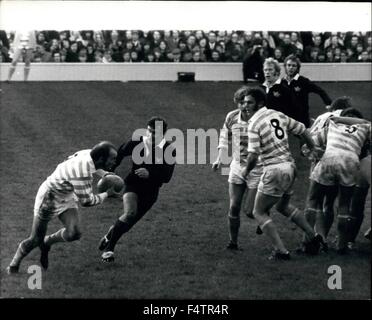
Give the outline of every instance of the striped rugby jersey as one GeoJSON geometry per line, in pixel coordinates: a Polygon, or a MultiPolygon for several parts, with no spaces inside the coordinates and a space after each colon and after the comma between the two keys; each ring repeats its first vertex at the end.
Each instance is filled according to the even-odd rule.
{"type": "Polygon", "coordinates": [[[314,141],[316,145],[322,146],[326,145],[325,154],[323,155],[332,154],[336,154],[349,153],[359,156],[362,148],[367,139],[371,140],[370,139],[371,131],[371,123],[365,124],[348,125],[340,123],[336,123],[330,118],[327,126],[322,130],[314,137],[314,141]]]}
{"type": "Polygon", "coordinates": [[[248,135],[249,139],[248,148],[248,152],[256,153],[260,155],[263,162],[264,166],[282,163],[283,162],[295,162],[290,152],[288,141],[288,136],[287,132],[297,135],[301,135],[306,129],[304,124],[293,119],[278,111],[264,107],[262,107],[251,117],[248,129],[248,135]]]}
{"type": "Polygon", "coordinates": [[[340,116],[342,110],[340,109],[330,112],[326,112],[322,114],[317,117],[309,130],[311,135],[315,134],[324,128],[327,124],[326,122],[330,117],[335,116],[340,116]]]}
{"type": "MultiPolygon", "coordinates": [[[[248,154],[248,126],[249,122],[243,121],[241,118],[241,112],[238,108],[228,113],[227,115],[222,129],[220,135],[218,148],[228,148],[229,143],[232,143],[233,151],[233,161],[242,163],[246,163],[248,154]]],[[[260,170],[262,167],[262,161],[258,160],[254,170],[260,170]]]]}
{"type": "Polygon", "coordinates": [[[94,195],[92,187],[93,178],[92,174],[97,171],[90,155],[91,149],[76,152],[73,156],[69,156],[67,160],[59,164],[55,170],[46,180],[47,187],[54,192],[62,195],[74,192],[83,206],[93,206],[102,203],[105,198],[104,194],[94,195]]]}

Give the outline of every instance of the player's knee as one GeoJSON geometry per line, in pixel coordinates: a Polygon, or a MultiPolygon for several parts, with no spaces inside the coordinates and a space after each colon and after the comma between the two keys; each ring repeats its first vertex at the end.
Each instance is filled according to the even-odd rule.
{"type": "Polygon", "coordinates": [[[64,236],[65,240],[69,242],[78,240],[80,239],[82,235],[81,231],[77,228],[73,228],[71,229],[66,229],[65,235],[64,236]]]}
{"type": "Polygon", "coordinates": [[[241,210],[241,206],[235,203],[231,203],[230,206],[229,211],[229,215],[235,217],[239,216],[240,210],[241,210]]]}
{"type": "Polygon", "coordinates": [[[33,248],[38,246],[43,243],[43,238],[41,237],[36,236],[34,237],[30,237],[23,241],[27,246],[31,246],[33,248]]]}
{"type": "Polygon", "coordinates": [[[287,215],[288,214],[287,210],[288,212],[288,206],[287,204],[283,204],[279,202],[275,207],[278,212],[284,215],[287,215]]]}

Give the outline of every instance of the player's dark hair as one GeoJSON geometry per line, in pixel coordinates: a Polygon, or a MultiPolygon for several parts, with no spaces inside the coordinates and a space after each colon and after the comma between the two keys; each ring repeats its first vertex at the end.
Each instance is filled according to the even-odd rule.
{"type": "Polygon", "coordinates": [[[284,61],[284,66],[286,65],[288,61],[294,61],[297,65],[297,71],[299,74],[301,66],[301,62],[299,58],[294,54],[291,54],[287,56],[284,61]]]}
{"type": "Polygon", "coordinates": [[[115,146],[110,142],[106,141],[102,141],[94,146],[91,151],[90,154],[94,163],[95,163],[101,159],[105,162],[108,158],[111,150],[117,151],[115,146]]]}
{"type": "Polygon", "coordinates": [[[256,101],[257,109],[259,108],[259,105],[264,106],[266,103],[266,94],[262,88],[258,87],[249,87],[246,94],[248,97],[248,95],[252,96],[255,100],[256,101]]]}
{"type": "Polygon", "coordinates": [[[348,108],[352,108],[351,99],[351,98],[347,96],[344,96],[337,98],[331,103],[330,108],[332,111],[337,110],[343,110],[348,108]]]}
{"type": "Polygon", "coordinates": [[[234,94],[233,101],[237,104],[243,101],[244,98],[247,94],[247,90],[248,92],[249,87],[245,86],[241,86],[234,94]]]}
{"type": "Polygon", "coordinates": [[[154,116],[147,122],[147,126],[152,127],[150,128],[156,129],[155,126],[157,122],[162,122],[163,128],[163,135],[167,130],[168,124],[164,118],[158,116],[154,116]]]}
{"type": "Polygon", "coordinates": [[[344,109],[341,113],[340,116],[348,117],[352,117],[361,119],[365,119],[364,118],[362,114],[358,109],[352,107],[344,109]]]}

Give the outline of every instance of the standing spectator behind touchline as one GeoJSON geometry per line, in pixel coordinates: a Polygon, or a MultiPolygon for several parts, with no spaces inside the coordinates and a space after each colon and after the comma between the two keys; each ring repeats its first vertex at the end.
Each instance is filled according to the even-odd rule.
{"type": "Polygon", "coordinates": [[[314,93],[318,94],[326,105],[330,105],[332,101],[326,92],[307,78],[299,75],[301,65],[300,60],[294,55],[290,55],[285,59],[284,64],[286,75],[282,80],[281,83],[285,86],[289,88],[291,93],[292,99],[292,107],[293,109],[291,113],[293,118],[298,121],[304,123],[307,128],[310,127],[309,104],[309,94],[314,93]]]}

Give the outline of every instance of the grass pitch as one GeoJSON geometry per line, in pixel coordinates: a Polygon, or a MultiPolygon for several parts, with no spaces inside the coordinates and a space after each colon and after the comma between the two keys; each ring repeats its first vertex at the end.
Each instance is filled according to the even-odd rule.
{"type": "MultiPolygon", "coordinates": [[[[83,236],[79,242],[55,245],[50,254],[50,268],[42,273],[42,290],[29,290],[27,283],[30,276],[27,272],[28,265],[38,264],[39,250],[34,250],[21,265],[20,274],[9,277],[4,273],[20,241],[28,236],[31,228],[33,203],[38,187],[63,159],[77,150],[89,148],[101,140],[109,140],[118,146],[129,138],[133,130],[145,127],[147,119],[153,115],[162,115],[167,119],[170,127],[185,131],[190,128],[221,128],[227,112],[233,109],[232,95],[241,84],[232,82],[173,83],[167,82],[37,82],[2,84],[1,100],[0,215],[1,298],[99,298],[168,299],[370,299],[371,261],[370,243],[359,234],[356,250],[346,257],[337,256],[333,247],[329,253],[313,257],[294,256],[290,262],[273,262],[266,260],[271,248],[267,237],[255,235],[256,224],[242,213],[241,218],[240,241],[244,252],[230,252],[225,249],[228,239],[227,223],[228,195],[227,177],[212,172],[210,165],[178,165],[170,183],[163,186],[158,201],[150,212],[128,233],[122,237],[116,249],[116,262],[109,265],[101,263],[97,246],[100,238],[122,211],[121,199],[112,199],[97,207],[80,210],[83,236]],[[339,265],[342,270],[342,290],[330,290],[327,286],[329,275],[327,271],[330,265],[339,265]]],[[[354,104],[371,120],[371,83],[320,83],[333,98],[343,95],[352,95],[354,104]]],[[[309,163],[298,155],[298,148],[293,148],[297,162],[298,174],[293,203],[303,210],[307,191],[309,163]]],[[[295,249],[301,240],[301,232],[283,217],[274,213],[274,220],[284,241],[290,249],[295,249]]],[[[324,111],[324,106],[318,95],[311,97],[311,112],[314,117],[324,111]]],[[[371,198],[369,194],[361,233],[370,226],[371,198]]],[[[49,233],[58,230],[62,224],[54,219],[49,226],[49,233]]],[[[127,160],[118,170],[123,174],[130,168],[127,160]]],[[[333,228],[330,239],[336,236],[333,228]]]]}

